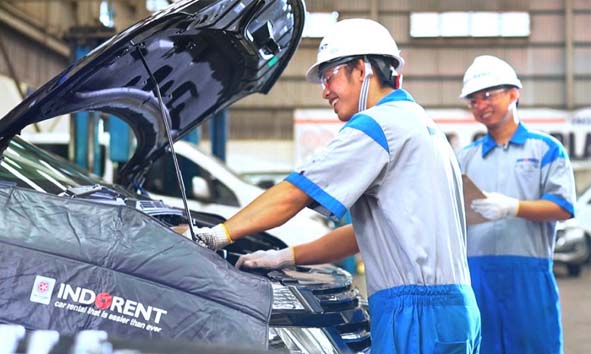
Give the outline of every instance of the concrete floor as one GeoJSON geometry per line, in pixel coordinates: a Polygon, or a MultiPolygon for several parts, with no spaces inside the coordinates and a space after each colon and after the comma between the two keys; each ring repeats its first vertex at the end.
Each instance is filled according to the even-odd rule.
{"type": "MultiPolygon", "coordinates": [[[[562,310],[562,319],[564,335],[564,354],[587,354],[591,353],[591,313],[591,267],[586,267],[579,277],[569,277],[564,269],[557,266],[555,272],[559,288],[562,310]]],[[[364,280],[364,276],[354,276],[354,283],[364,295],[366,294],[364,280]]]]}
{"type": "Polygon", "coordinates": [[[587,354],[591,353],[591,316],[591,268],[587,266],[579,277],[568,277],[565,270],[556,267],[555,275],[556,273],[560,294],[560,298],[562,309],[562,319],[564,334],[564,350],[565,354],[587,354]]]}

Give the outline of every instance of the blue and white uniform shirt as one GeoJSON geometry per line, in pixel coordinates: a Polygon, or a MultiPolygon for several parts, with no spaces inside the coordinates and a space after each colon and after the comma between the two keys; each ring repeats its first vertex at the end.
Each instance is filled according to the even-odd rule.
{"type": "MultiPolygon", "coordinates": [[[[468,175],[480,189],[486,192],[497,192],[521,200],[533,200],[544,199],[555,203],[574,217],[575,188],[573,171],[567,154],[564,148],[555,138],[540,132],[528,130],[522,122],[506,146],[498,145],[492,137],[488,134],[461,150],[457,155],[463,173],[468,175]]],[[[523,218],[509,217],[501,220],[468,226],[468,256],[507,255],[551,259],[554,250],[556,226],[556,221],[529,221],[523,218]]]]}
{"type": "Polygon", "coordinates": [[[338,220],[350,209],[357,242],[365,262],[369,296],[379,290],[405,285],[469,284],[469,274],[467,266],[465,220],[459,167],[453,152],[444,135],[424,111],[405,90],[399,89],[384,97],[376,106],[355,115],[348,121],[324,151],[289,175],[286,179],[309,195],[314,201],[311,207],[338,220]]]}

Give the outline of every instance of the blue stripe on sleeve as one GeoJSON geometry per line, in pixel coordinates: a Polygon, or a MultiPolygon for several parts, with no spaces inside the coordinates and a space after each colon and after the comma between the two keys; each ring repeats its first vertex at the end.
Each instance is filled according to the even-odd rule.
{"type": "Polygon", "coordinates": [[[305,176],[295,172],[293,172],[284,179],[293,184],[332,213],[336,218],[341,219],[345,214],[347,210],[343,204],[326,192],[320,187],[305,176]]]}
{"type": "Polygon", "coordinates": [[[542,195],[541,199],[550,201],[555,203],[565,210],[570,213],[571,217],[575,217],[575,213],[573,205],[567,201],[560,197],[553,195],[549,194],[545,194],[543,195],[542,195]]]}
{"type": "Polygon", "coordinates": [[[344,125],[342,129],[346,128],[350,128],[357,129],[363,132],[368,136],[378,143],[389,155],[390,153],[387,140],[385,135],[381,127],[374,119],[367,115],[363,114],[358,114],[353,117],[349,122],[344,125]]]}
{"type": "Polygon", "coordinates": [[[541,167],[543,167],[548,164],[553,162],[559,158],[568,158],[564,147],[551,137],[538,134],[534,133],[530,133],[529,136],[530,138],[539,139],[543,141],[547,144],[549,149],[542,158],[541,167]]]}

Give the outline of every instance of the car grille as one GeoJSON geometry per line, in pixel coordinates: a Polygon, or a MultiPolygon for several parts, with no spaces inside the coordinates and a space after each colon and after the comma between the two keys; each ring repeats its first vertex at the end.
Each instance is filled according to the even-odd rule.
{"type": "Polygon", "coordinates": [[[370,327],[367,300],[362,297],[357,289],[353,288],[348,273],[341,270],[329,274],[343,281],[331,282],[323,281],[322,272],[317,273],[312,269],[308,278],[293,280],[294,272],[272,271],[267,275],[274,283],[274,297],[273,310],[270,325],[276,327],[311,327],[322,328],[332,340],[336,347],[341,348],[343,352],[367,352],[371,346],[370,327]]]}

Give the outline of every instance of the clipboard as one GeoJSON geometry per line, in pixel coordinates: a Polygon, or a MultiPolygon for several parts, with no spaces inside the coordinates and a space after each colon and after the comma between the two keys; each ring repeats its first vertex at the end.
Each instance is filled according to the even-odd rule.
{"type": "Polygon", "coordinates": [[[466,217],[466,221],[468,225],[472,225],[486,222],[490,221],[478,213],[473,210],[470,206],[473,200],[478,199],[483,199],[487,197],[474,183],[467,175],[463,174],[462,175],[464,204],[466,217]]]}

